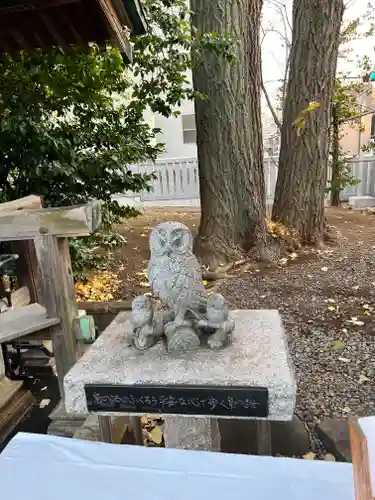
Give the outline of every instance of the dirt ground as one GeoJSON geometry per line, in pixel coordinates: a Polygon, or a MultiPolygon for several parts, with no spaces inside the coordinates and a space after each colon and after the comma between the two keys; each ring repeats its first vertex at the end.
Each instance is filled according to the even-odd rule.
{"type": "MultiPolygon", "coordinates": [[[[246,272],[228,278],[220,284],[220,292],[224,294],[232,308],[255,308],[278,309],[282,316],[296,372],[298,393],[296,413],[307,422],[316,423],[325,418],[345,418],[353,414],[362,415],[375,414],[375,258],[375,215],[351,211],[343,208],[331,208],[327,210],[328,222],[338,234],[338,244],[321,251],[310,249],[301,250],[273,266],[253,267],[246,272]]],[[[126,299],[148,291],[145,272],[148,258],[148,235],[152,227],[165,220],[178,220],[183,222],[195,233],[199,224],[199,212],[185,209],[175,210],[151,211],[123,225],[118,230],[128,238],[128,246],[117,252],[114,266],[120,277],[120,284],[114,298],[126,299]]]]}

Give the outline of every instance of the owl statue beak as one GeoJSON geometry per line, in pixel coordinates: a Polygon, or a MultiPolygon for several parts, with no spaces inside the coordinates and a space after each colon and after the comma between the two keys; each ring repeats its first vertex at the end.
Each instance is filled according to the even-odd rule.
{"type": "Polygon", "coordinates": [[[169,247],[168,246],[166,254],[169,258],[170,257],[172,253],[172,249],[169,247]]]}

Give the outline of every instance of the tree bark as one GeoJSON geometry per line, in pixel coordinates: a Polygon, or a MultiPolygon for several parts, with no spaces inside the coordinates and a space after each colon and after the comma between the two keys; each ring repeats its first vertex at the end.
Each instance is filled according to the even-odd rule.
{"type": "Polygon", "coordinates": [[[339,125],[336,106],[334,105],[332,108],[332,135],[331,139],[332,143],[332,150],[331,173],[331,206],[339,206],[340,202],[340,146],[339,125]]]}
{"type": "Polygon", "coordinates": [[[196,59],[193,71],[194,88],[207,97],[196,99],[195,103],[201,203],[202,214],[199,232],[195,242],[195,252],[202,263],[214,269],[229,262],[245,252],[254,249],[256,254],[261,256],[266,245],[266,227],[265,220],[266,210],[260,102],[261,72],[259,32],[262,0],[192,0],[193,24],[198,32],[216,32],[219,36],[231,35],[236,60],[232,63],[212,53],[206,53],[201,60],[196,59]]]}
{"type": "Polygon", "coordinates": [[[293,32],[288,85],[282,125],[279,169],[272,215],[273,220],[278,221],[287,226],[298,230],[304,241],[311,243],[321,243],[324,229],[324,205],[329,149],[329,130],[331,119],[331,107],[334,79],[337,62],[340,29],[344,7],[343,0],[294,0],[293,9],[293,32]],[[308,106],[310,101],[316,101],[320,104],[319,108],[305,114],[305,125],[299,130],[294,122],[308,106]]]}

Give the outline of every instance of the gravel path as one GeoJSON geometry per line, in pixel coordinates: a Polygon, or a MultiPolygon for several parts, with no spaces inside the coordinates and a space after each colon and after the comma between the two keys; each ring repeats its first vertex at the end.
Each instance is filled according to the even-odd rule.
{"type": "MultiPolygon", "coordinates": [[[[232,308],[277,308],[282,315],[295,367],[298,387],[297,414],[310,423],[319,421],[325,418],[346,418],[351,415],[362,415],[375,414],[375,219],[375,215],[359,213],[340,208],[327,210],[328,221],[339,233],[339,245],[320,252],[308,250],[298,251],[296,257],[279,266],[252,268],[247,272],[225,281],[219,289],[227,298],[232,308]]],[[[129,243],[116,258],[116,267],[124,270],[120,272],[122,284],[117,293],[116,298],[126,299],[147,291],[144,287],[142,273],[146,266],[148,255],[148,233],[156,223],[170,219],[183,221],[195,232],[199,223],[199,213],[192,211],[177,212],[171,210],[148,212],[143,216],[128,222],[119,229],[129,238],[129,243]]]]}
{"type": "Polygon", "coordinates": [[[340,234],[339,245],[320,252],[301,251],[296,258],[275,269],[252,270],[248,273],[223,284],[221,291],[230,301],[231,307],[242,308],[278,308],[283,319],[296,372],[298,392],[296,413],[305,420],[318,422],[324,418],[346,418],[351,415],[364,415],[375,414],[375,257],[375,216],[339,209],[331,209],[328,213],[328,223],[335,225],[340,234]]]}

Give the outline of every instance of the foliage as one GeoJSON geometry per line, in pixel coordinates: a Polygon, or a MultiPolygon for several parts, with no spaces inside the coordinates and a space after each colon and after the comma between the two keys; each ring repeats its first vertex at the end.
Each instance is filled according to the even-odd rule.
{"type": "Polygon", "coordinates": [[[114,299],[114,293],[116,293],[118,287],[121,282],[115,272],[104,270],[97,270],[92,273],[90,281],[82,280],[77,280],[75,287],[77,299],[79,302],[88,301],[109,301],[114,299]]]}
{"type": "Polygon", "coordinates": [[[340,193],[347,185],[357,185],[360,181],[353,176],[346,160],[345,161],[346,153],[342,148],[340,144],[340,140],[343,136],[342,126],[347,123],[353,128],[362,131],[363,128],[360,121],[354,118],[361,115],[361,106],[359,103],[359,97],[362,98],[369,92],[368,88],[361,82],[349,83],[343,79],[336,77],[335,81],[334,94],[332,105],[332,112],[333,120],[330,132],[330,147],[331,151],[330,160],[332,175],[329,181],[329,186],[326,191],[333,191],[337,193],[337,200],[340,193]]]}
{"type": "MultiPolygon", "coordinates": [[[[368,3],[366,11],[362,13],[360,17],[343,22],[340,32],[340,45],[338,58],[345,61],[346,64],[351,63],[357,67],[358,73],[364,75],[373,69],[372,63],[367,55],[359,55],[355,52],[351,42],[366,39],[375,35],[375,10],[371,3],[368,3]]],[[[275,110],[282,113],[284,105],[287,79],[290,61],[289,55],[291,46],[291,24],[288,17],[288,13],[286,5],[283,1],[276,1],[270,0],[270,4],[277,4],[274,7],[279,16],[280,31],[278,27],[273,26],[263,29],[264,35],[269,32],[274,32],[279,35],[282,45],[286,49],[284,76],[284,80],[277,92],[275,103],[275,110]]],[[[302,112],[296,119],[297,130],[299,130],[304,127],[302,112]]],[[[348,98],[351,94],[349,90],[358,84],[349,85],[348,90],[345,94],[348,98]]],[[[350,107],[353,99],[349,98],[346,106],[350,107]]],[[[344,75],[337,75],[337,78],[343,78],[344,75]]]]}
{"type": "Polygon", "coordinates": [[[293,123],[293,124],[297,130],[297,135],[301,135],[300,134],[306,123],[306,120],[310,113],[319,108],[320,107],[320,103],[315,101],[311,101],[308,105],[307,108],[303,109],[299,115],[293,123]]]}
{"type": "MultiPolygon", "coordinates": [[[[326,189],[326,192],[334,191],[335,190],[340,192],[347,186],[353,186],[359,184],[360,180],[355,178],[352,174],[348,163],[345,159],[345,154],[340,147],[340,155],[336,162],[338,169],[339,174],[337,176],[333,177],[328,181],[329,185],[326,189]]],[[[332,165],[334,159],[330,158],[330,164],[332,165]]]]}
{"type": "Polygon", "coordinates": [[[37,53],[30,55],[22,54],[17,58],[6,56],[0,59],[0,144],[2,152],[0,160],[0,195],[2,200],[14,199],[34,191],[43,196],[45,205],[61,205],[81,203],[95,197],[109,203],[113,193],[129,190],[138,191],[149,181],[149,177],[132,174],[128,169],[128,164],[147,159],[155,159],[162,146],[154,143],[154,133],[135,111],[124,102],[120,102],[115,96],[128,94],[132,80],[124,68],[122,58],[116,49],[109,48],[103,53],[95,46],[91,46],[88,52],[83,54],[76,49],[70,54],[65,54],[59,48],[48,54],[37,53]]]}
{"type": "Polygon", "coordinates": [[[77,272],[81,273],[90,265],[98,268],[101,259],[96,257],[92,250],[98,242],[112,246],[123,242],[122,238],[109,236],[110,224],[135,213],[113,201],[111,195],[128,191],[137,192],[148,188],[152,176],[131,173],[129,165],[145,161],[154,161],[164,146],[156,140],[156,132],[143,118],[147,109],[169,116],[183,99],[194,97],[185,73],[191,67],[191,50],[199,55],[202,51],[211,50],[230,55],[229,40],[218,38],[215,33],[199,34],[191,31],[190,13],[185,1],[145,0],[143,4],[150,32],[142,37],[134,37],[134,61],[132,67],[126,68],[118,50],[108,46],[103,52],[93,43],[85,52],[75,47],[67,54],[59,47],[49,53],[38,51],[31,54],[21,53],[16,57],[4,56],[0,58],[0,145],[2,153],[0,160],[0,203],[33,193],[43,196],[45,206],[59,206],[83,203],[93,198],[103,200],[105,213],[103,231],[91,237],[72,243],[72,252],[77,272]]]}

